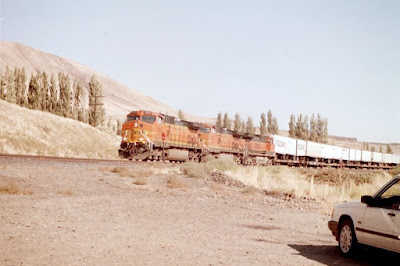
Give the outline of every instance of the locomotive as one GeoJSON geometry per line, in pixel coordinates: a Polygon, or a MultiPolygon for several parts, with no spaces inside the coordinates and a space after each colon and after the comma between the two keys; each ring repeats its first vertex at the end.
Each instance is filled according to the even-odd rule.
{"type": "Polygon", "coordinates": [[[248,165],[281,165],[312,167],[321,167],[325,166],[338,167],[367,168],[388,169],[400,163],[400,155],[379,153],[340,147],[303,140],[276,135],[264,135],[246,134],[226,129],[217,130],[215,125],[187,121],[171,116],[149,111],[139,110],[128,113],[126,122],[122,126],[122,139],[119,151],[120,157],[135,160],[164,160],[182,162],[190,161],[201,162],[208,155],[220,158],[233,159],[237,164],[248,165]]]}

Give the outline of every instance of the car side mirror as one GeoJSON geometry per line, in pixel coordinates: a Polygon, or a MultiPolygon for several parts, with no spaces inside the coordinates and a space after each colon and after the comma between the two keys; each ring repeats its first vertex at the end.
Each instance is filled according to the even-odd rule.
{"type": "Polygon", "coordinates": [[[365,195],[361,197],[361,202],[367,204],[368,206],[372,205],[372,204],[373,201],[372,196],[365,195]]]}

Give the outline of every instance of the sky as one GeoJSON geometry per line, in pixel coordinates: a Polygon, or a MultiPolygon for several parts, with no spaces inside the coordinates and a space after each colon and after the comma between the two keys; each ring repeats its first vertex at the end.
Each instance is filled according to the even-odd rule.
{"type": "Polygon", "coordinates": [[[121,1],[31,0],[0,0],[0,34],[2,40],[19,42],[87,65],[129,87],[140,91],[175,108],[204,117],[216,117],[218,112],[228,113],[231,118],[238,112],[244,120],[251,115],[255,124],[259,123],[260,114],[269,110],[277,117],[280,129],[288,129],[289,115],[309,115],[319,113],[328,120],[329,135],[355,137],[360,141],[392,143],[400,141],[400,1],[361,1],[351,0],[325,1],[213,0],[185,1],[171,0],[121,1]]]}

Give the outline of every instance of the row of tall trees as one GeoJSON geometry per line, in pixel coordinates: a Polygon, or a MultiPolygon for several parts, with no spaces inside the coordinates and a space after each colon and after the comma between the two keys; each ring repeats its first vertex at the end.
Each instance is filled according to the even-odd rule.
{"type": "MultiPolygon", "coordinates": [[[[219,132],[225,128],[229,130],[234,130],[234,131],[242,133],[255,134],[256,128],[254,125],[253,120],[251,116],[248,117],[246,121],[241,119],[240,115],[237,112],[233,121],[233,127],[232,125],[232,121],[226,112],[223,117],[221,111],[217,117],[216,126],[216,130],[219,132]]],[[[273,134],[278,134],[279,130],[277,119],[272,114],[272,110],[269,110],[266,117],[265,113],[261,113],[260,130],[260,135],[273,134]]]]}
{"type": "Polygon", "coordinates": [[[297,117],[297,119],[293,113],[290,117],[289,126],[289,137],[300,139],[313,141],[323,143],[328,143],[328,122],[327,118],[324,118],[319,114],[316,115],[312,114],[310,120],[307,115],[299,114],[297,117]]]}
{"type": "MultiPolygon", "coordinates": [[[[376,150],[377,149],[373,146],[372,145],[370,146],[368,142],[364,141],[362,145],[362,150],[366,150],[368,151],[375,152],[376,150]]],[[[392,147],[388,144],[386,146],[386,152],[383,151],[383,148],[381,144],[379,147],[379,152],[382,153],[392,154],[393,152],[393,151],[392,147]]]]}
{"type": "Polygon", "coordinates": [[[59,71],[57,77],[53,73],[50,75],[43,71],[32,72],[28,83],[26,71],[24,67],[21,68],[15,67],[13,71],[10,67],[6,66],[4,73],[0,71],[0,98],[11,103],[15,103],[26,108],[44,111],[65,117],[88,123],[93,126],[97,126],[104,123],[105,110],[103,106],[102,86],[94,75],[91,78],[89,84],[89,94],[86,93],[81,83],[75,79],[71,79],[69,75],[59,71]],[[88,102],[88,108],[86,107],[88,102]]]}

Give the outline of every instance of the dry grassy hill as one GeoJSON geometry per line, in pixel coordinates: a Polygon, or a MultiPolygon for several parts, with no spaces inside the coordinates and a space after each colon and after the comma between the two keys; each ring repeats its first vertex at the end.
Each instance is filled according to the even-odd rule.
{"type": "MultiPolygon", "coordinates": [[[[44,52],[20,43],[4,41],[0,41],[0,50],[1,68],[4,69],[7,65],[11,67],[24,67],[28,73],[28,80],[31,72],[42,71],[56,74],[61,71],[80,81],[87,91],[88,89],[88,83],[92,75],[96,75],[98,79],[103,85],[103,92],[105,96],[104,100],[106,112],[106,116],[115,119],[123,120],[127,113],[133,110],[141,109],[177,115],[177,110],[148,96],[141,92],[130,88],[120,83],[105,75],[94,70],[87,66],[59,56],[44,52]]],[[[185,113],[186,117],[191,120],[202,122],[210,122],[212,120],[185,113]]]]}
{"type": "Polygon", "coordinates": [[[31,110],[0,100],[0,153],[40,155],[71,157],[96,158],[117,158],[120,139],[115,133],[105,128],[94,128],[90,125],[51,114],[35,110],[31,110]]]}

